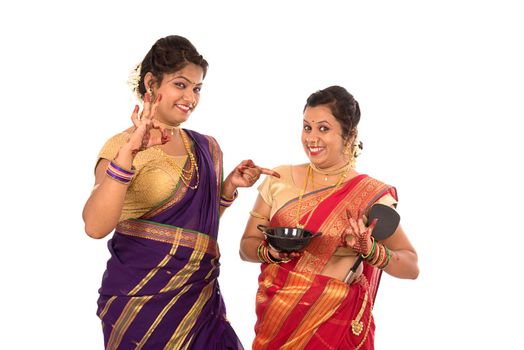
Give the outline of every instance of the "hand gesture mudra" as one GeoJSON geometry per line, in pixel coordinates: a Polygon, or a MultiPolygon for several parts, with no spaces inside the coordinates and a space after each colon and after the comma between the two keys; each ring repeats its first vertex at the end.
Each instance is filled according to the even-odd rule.
{"type": "Polygon", "coordinates": [[[348,247],[365,256],[369,254],[372,248],[373,243],[372,236],[372,232],[377,223],[377,219],[373,220],[370,225],[366,227],[363,218],[365,218],[360,210],[357,215],[357,220],[353,217],[348,209],[346,209],[346,214],[349,221],[349,225],[342,233],[341,239],[343,246],[348,247]]]}
{"type": "Polygon", "coordinates": [[[259,179],[262,174],[274,176],[279,178],[281,176],[276,172],[269,169],[257,166],[252,160],[244,160],[234,169],[228,177],[232,184],[236,187],[250,187],[259,179]]]}
{"type": "Polygon", "coordinates": [[[159,94],[155,100],[151,102],[151,95],[147,92],[144,96],[144,105],[142,113],[139,114],[139,108],[137,104],[132,114],[131,119],[134,125],[134,129],[128,141],[128,143],[134,154],[153,146],[164,144],[170,140],[170,137],[162,126],[154,118],[157,108],[162,96],[159,94]],[[158,132],[151,132],[154,130],[158,130],[158,132]]]}

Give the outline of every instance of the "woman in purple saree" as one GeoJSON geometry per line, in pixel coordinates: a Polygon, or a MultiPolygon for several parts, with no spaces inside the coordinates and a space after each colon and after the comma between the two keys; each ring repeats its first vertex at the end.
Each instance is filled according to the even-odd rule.
{"type": "Polygon", "coordinates": [[[140,349],[146,346],[152,349],[182,349],[191,344],[191,349],[238,349],[242,347],[225,317],[225,307],[218,287],[219,253],[216,239],[218,234],[220,180],[221,168],[220,159],[213,159],[212,150],[217,155],[218,145],[202,135],[186,130],[194,142],[200,177],[198,190],[192,191],[181,185],[166,202],[138,219],[129,219],[119,223],[113,236],[108,244],[111,254],[100,290],[98,314],[102,321],[108,349],[125,348],[140,349]],[[122,344],[123,338],[128,343],[127,347],[122,344]],[[205,341],[205,344],[197,345],[199,341],[205,341]]]}
{"type": "Polygon", "coordinates": [[[234,201],[238,187],[251,187],[262,173],[276,175],[273,171],[258,167],[250,161],[244,161],[222,181],[222,153],[215,139],[180,127],[198,103],[200,90],[207,68],[207,63],[187,39],[177,36],[169,36],[156,42],[137,69],[138,74],[136,90],[144,102],[142,114],[136,107],[132,115],[133,127],[109,139],[100,152],[96,168],[96,185],[84,208],[83,216],[87,234],[94,238],[102,238],[115,231],[108,244],[111,255],[102,282],[97,313],[102,322],[106,349],[244,349],[226,318],[226,312],[217,279],[219,274],[219,253],[217,238],[220,214],[234,201]]]}

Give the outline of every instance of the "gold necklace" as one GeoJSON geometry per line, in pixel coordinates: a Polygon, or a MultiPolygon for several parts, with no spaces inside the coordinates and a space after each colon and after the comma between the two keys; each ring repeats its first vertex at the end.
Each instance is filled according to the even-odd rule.
{"type": "Polygon", "coordinates": [[[186,170],[178,165],[174,160],[161,149],[157,147],[155,147],[160,153],[167,162],[172,165],[178,174],[182,182],[189,188],[194,190],[198,188],[199,182],[199,171],[195,156],[193,154],[190,147],[189,142],[180,128],[179,131],[182,140],[187,154],[190,160],[190,169],[186,170]],[[193,186],[190,185],[194,172],[196,172],[196,184],[193,186]]]}
{"type": "Polygon", "coordinates": [[[321,203],[335,192],[339,188],[343,181],[343,179],[347,177],[347,171],[349,170],[349,166],[344,172],[342,172],[337,182],[333,187],[331,191],[317,203],[315,207],[309,212],[305,223],[300,225],[300,215],[302,200],[304,194],[307,189],[309,179],[312,175],[313,168],[310,163],[308,167],[308,172],[306,176],[304,188],[301,191],[299,195],[297,211],[296,220],[296,227],[303,229],[309,222],[312,216],[312,215],[321,203]]]}
{"type": "Polygon", "coordinates": [[[341,167],[333,170],[332,172],[319,169],[312,163],[309,164],[312,169],[316,172],[322,175],[324,175],[324,181],[328,181],[328,176],[331,176],[341,174],[347,172],[351,167],[351,163],[349,162],[347,163],[341,167]]]}
{"type": "Polygon", "coordinates": [[[180,123],[176,124],[177,125],[172,125],[162,122],[161,122],[157,120],[158,123],[162,124],[165,130],[169,132],[171,136],[175,136],[174,135],[177,129],[178,130],[180,131],[180,123]]]}

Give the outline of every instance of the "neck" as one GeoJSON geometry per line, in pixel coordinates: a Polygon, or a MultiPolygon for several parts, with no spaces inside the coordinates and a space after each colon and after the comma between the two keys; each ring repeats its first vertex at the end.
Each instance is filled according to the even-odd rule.
{"type": "Polygon", "coordinates": [[[328,167],[319,167],[312,163],[310,163],[311,168],[316,172],[320,174],[328,176],[333,175],[337,175],[344,172],[348,170],[351,166],[350,162],[345,162],[343,163],[335,164],[335,165],[328,167]]]}
{"type": "Polygon", "coordinates": [[[178,132],[180,127],[180,123],[176,124],[173,124],[164,122],[157,120],[158,124],[162,127],[169,133],[173,136],[174,134],[178,132]]]}

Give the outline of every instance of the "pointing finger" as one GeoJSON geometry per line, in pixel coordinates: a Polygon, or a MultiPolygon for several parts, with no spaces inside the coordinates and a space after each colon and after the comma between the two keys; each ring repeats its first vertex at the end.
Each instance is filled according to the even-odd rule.
{"type": "Polygon", "coordinates": [[[279,178],[281,177],[279,173],[275,171],[265,168],[260,168],[262,174],[273,176],[279,178]]]}

